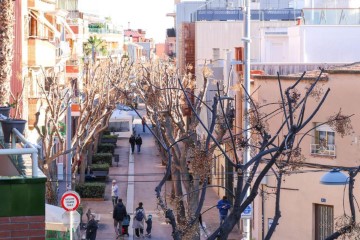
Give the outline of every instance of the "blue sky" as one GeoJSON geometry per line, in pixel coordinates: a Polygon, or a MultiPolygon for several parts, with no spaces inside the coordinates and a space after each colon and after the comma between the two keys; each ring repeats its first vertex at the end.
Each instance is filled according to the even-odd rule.
{"type": "Polygon", "coordinates": [[[146,30],[146,36],[149,38],[154,38],[155,42],[164,42],[166,35],[166,29],[174,27],[174,21],[172,17],[167,17],[166,14],[174,12],[174,0],[79,0],[79,7],[81,11],[93,13],[105,16],[110,16],[115,23],[123,25],[124,29],[128,29],[128,22],[130,22],[130,29],[136,29],[140,28],[146,30]]]}

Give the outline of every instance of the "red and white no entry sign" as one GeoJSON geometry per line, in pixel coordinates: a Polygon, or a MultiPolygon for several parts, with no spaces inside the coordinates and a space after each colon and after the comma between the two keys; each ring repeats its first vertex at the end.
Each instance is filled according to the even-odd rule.
{"type": "Polygon", "coordinates": [[[64,193],[61,199],[61,204],[63,208],[67,211],[73,211],[77,209],[80,203],[80,197],[78,193],[74,191],[68,191],[64,193]]]}

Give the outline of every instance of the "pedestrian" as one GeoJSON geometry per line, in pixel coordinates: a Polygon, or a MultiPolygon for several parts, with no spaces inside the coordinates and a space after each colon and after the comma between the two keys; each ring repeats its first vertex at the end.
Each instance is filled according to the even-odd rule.
{"type": "Polygon", "coordinates": [[[119,189],[116,181],[115,179],[113,180],[112,181],[111,194],[112,198],[113,208],[115,207],[118,201],[119,193],[119,189]]]}
{"type": "Polygon", "coordinates": [[[223,223],[226,218],[228,214],[228,210],[231,208],[231,204],[229,200],[228,200],[226,196],[222,196],[224,197],[222,199],[218,201],[217,206],[218,210],[219,208],[220,222],[220,226],[223,223]]]}
{"type": "Polygon", "coordinates": [[[97,231],[98,227],[98,224],[96,220],[95,221],[95,216],[92,212],[90,215],[90,219],[87,224],[86,229],[86,240],[95,240],[96,238],[97,231]]]}
{"type": "Polygon", "coordinates": [[[122,236],[122,222],[126,216],[127,214],[126,208],[123,203],[121,198],[117,200],[119,201],[118,202],[113,211],[114,226],[115,232],[117,235],[118,238],[121,234],[122,236]]]}
{"type": "Polygon", "coordinates": [[[137,147],[137,151],[140,152],[142,143],[142,139],[140,135],[139,133],[135,140],[136,145],[137,147]]]}
{"type": "Polygon", "coordinates": [[[142,119],[143,132],[145,133],[146,120],[144,116],[142,119]]]}
{"type": "Polygon", "coordinates": [[[136,141],[134,140],[136,140],[134,134],[132,134],[129,140],[130,146],[131,144],[131,149],[132,153],[134,153],[135,145],[136,141]]]}
{"type": "Polygon", "coordinates": [[[135,235],[137,238],[142,237],[143,237],[144,223],[144,219],[146,222],[146,216],[145,211],[143,207],[143,203],[141,202],[139,202],[139,206],[136,209],[134,213],[134,219],[132,227],[135,229],[135,235]]]}
{"type": "Polygon", "coordinates": [[[152,216],[153,215],[149,214],[147,219],[146,222],[146,226],[147,224],[146,229],[146,234],[145,236],[149,238],[151,238],[152,222],[152,216]]]}

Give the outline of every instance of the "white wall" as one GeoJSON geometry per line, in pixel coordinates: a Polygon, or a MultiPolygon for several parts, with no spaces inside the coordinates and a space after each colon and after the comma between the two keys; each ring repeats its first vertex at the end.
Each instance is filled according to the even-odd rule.
{"type": "Polygon", "coordinates": [[[300,33],[303,57],[303,62],[324,62],[328,63],[337,62],[356,62],[360,60],[360,26],[304,26],[306,25],[300,27],[300,33]]]}
{"type": "Polygon", "coordinates": [[[288,29],[272,28],[274,29],[266,28],[262,29],[261,61],[265,63],[277,62],[298,63],[350,63],[360,61],[360,55],[358,54],[360,51],[360,26],[312,26],[302,25],[286,28],[288,29]],[[282,34],[276,34],[276,32],[282,32],[282,34]]]}

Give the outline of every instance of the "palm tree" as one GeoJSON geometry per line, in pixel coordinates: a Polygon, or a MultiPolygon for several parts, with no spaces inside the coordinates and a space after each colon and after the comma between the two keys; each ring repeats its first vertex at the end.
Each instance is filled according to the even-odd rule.
{"type": "Polygon", "coordinates": [[[0,3],[0,36],[1,34],[0,41],[0,106],[5,104],[5,103],[9,102],[10,94],[10,83],[12,72],[13,53],[14,23],[14,7],[13,0],[2,0],[0,3]]]}
{"type": "Polygon", "coordinates": [[[94,63],[96,56],[96,54],[100,52],[101,53],[104,55],[107,53],[107,49],[105,43],[105,41],[95,35],[96,36],[90,36],[90,37],[86,43],[84,43],[84,50],[85,56],[89,56],[91,55],[92,60],[94,63]]]}

